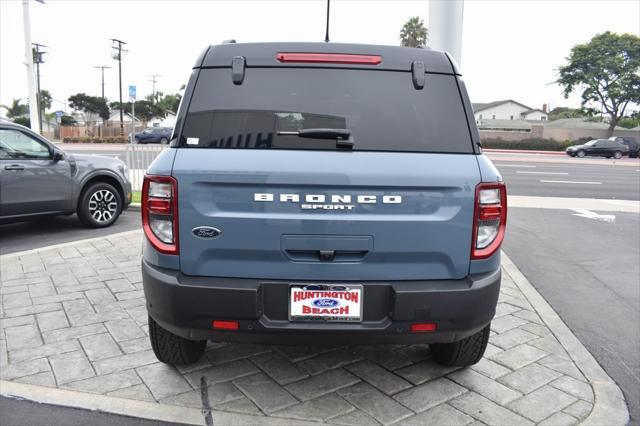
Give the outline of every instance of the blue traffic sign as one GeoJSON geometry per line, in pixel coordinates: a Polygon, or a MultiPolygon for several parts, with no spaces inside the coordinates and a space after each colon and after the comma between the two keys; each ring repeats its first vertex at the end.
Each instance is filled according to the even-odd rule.
{"type": "Polygon", "coordinates": [[[129,85],[129,97],[132,99],[136,99],[136,86],[134,85],[129,85]]]}

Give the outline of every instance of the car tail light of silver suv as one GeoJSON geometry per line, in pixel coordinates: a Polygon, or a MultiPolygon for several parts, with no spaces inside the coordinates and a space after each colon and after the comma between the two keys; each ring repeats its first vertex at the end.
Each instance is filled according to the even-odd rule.
{"type": "Polygon", "coordinates": [[[495,253],[500,247],[504,237],[506,227],[507,209],[507,202],[506,187],[503,181],[498,183],[479,183],[476,188],[473,233],[471,259],[484,259],[489,257],[495,253]]]}
{"type": "Polygon", "coordinates": [[[142,220],[144,232],[151,245],[157,250],[162,253],[175,255],[179,254],[178,234],[177,183],[173,177],[169,176],[163,176],[145,175],[142,188],[141,205],[142,220]]]}

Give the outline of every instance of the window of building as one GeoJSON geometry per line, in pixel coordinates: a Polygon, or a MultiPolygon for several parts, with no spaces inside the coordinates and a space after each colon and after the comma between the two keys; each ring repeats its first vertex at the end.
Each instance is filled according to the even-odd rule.
{"type": "Polygon", "coordinates": [[[496,114],[492,115],[492,119],[494,119],[495,121],[496,117],[495,115],[496,114]]]}
{"type": "Polygon", "coordinates": [[[513,120],[514,118],[514,117],[512,114],[510,117],[510,120],[513,120]]]}

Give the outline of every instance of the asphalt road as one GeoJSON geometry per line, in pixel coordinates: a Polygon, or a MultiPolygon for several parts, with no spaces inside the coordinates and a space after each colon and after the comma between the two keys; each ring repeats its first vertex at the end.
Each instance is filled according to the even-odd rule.
{"type": "Polygon", "coordinates": [[[621,165],[610,160],[599,162],[589,159],[587,163],[577,158],[562,157],[563,162],[551,162],[561,160],[552,158],[545,162],[541,162],[536,157],[527,161],[527,157],[520,157],[519,161],[512,161],[503,157],[492,155],[492,160],[503,176],[507,184],[508,193],[512,195],[540,196],[547,197],[592,198],[611,199],[640,200],[640,161],[624,159],[621,165]]]}
{"type": "Polygon", "coordinates": [[[36,425],[59,426],[158,426],[170,425],[168,423],[145,420],[137,418],[108,414],[100,412],[76,409],[35,403],[30,401],[18,400],[0,397],[0,426],[29,426],[36,425]]]}
{"type": "Polygon", "coordinates": [[[628,402],[633,424],[640,424],[640,216],[632,213],[615,213],[615,223],[607,223],[576,216],[569,210],[557,210],[510,208],[508,230],[503,249],[603,367],[622,389],[628,402]]]}
{"type": "Polygon", "coordinates": [[[84,226],[75,215],[42,219],[37,221],[0,225],[0,254],[7,254],[20,251],[29,250],[82,239],[104,236],[114,233],[127,231],[141,227],[140,211],[131,209],[122,213],[115,224],[107,228],[94,229],[84,226]]]}

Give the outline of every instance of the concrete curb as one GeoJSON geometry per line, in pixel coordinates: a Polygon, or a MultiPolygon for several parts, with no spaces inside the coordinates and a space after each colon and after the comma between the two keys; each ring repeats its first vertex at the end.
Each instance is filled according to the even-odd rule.
{"type": "Polygon", "coordinates": [[[629,421],[629,412],[623,395],[619,387],[608,375],[553,309],[537,291],[507,255],[503,251],[502,256],[502,266],[507,272],[550,330],[565,349],[573,361],[591,384],[594,394],[594,404],[591,412],[581,425],[626,425],[629,421]]]}
{"type": "Polygon", "coordinates": [[[178,424],[205,425],[259,425],[269,426],[292,425],[321,425],[322,423],[293,420],[274,417],[257,416],[213,410],[209,411],[193,408],[141,401],[61,389],[33,385],[0,380],[0,395],[10,398],[28,400],[34,402],[120,415],[178,424]],[[210,412],[213,422],[206,420],[210,412]]]}

